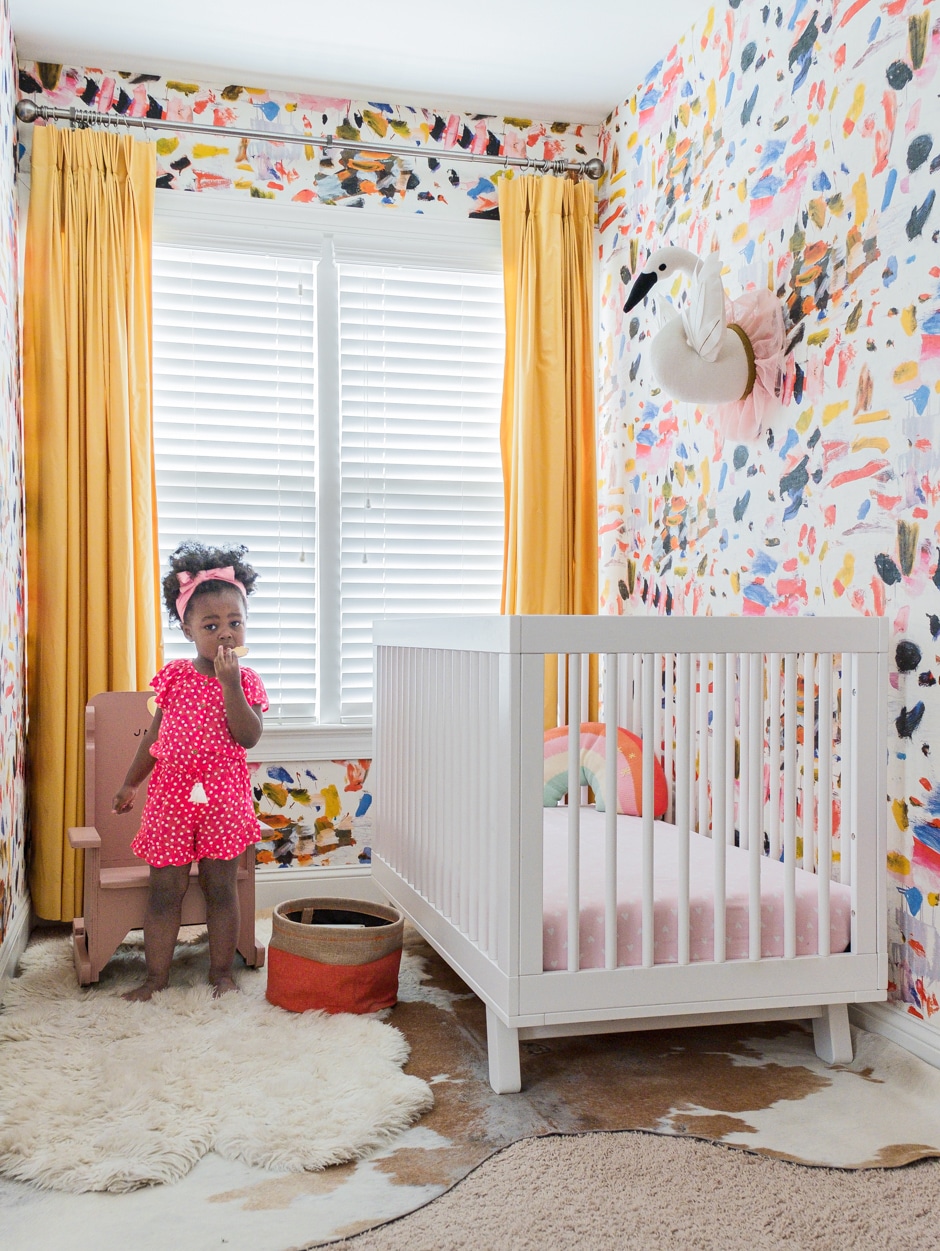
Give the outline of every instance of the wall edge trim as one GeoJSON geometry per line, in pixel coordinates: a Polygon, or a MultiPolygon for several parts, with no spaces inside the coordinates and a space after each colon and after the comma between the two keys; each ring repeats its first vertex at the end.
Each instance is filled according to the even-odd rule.
{"type": "Polygon", "coordinates": [[[338,866],[334,868],[308,866],[285,869],[260,866],[256,870],[255,886],[256,892],[256,906],[259,911],[274,907],[287,900],[307,897],[348,898],[361,899],[365,902],[387,903],[387,896],[373,881],[371,866],[338,866]]]}
{"type": "Polygon", "coordinates": [[[6,939],[0,949],[0,1005],[2,1003],[9,984],[15,974],[19,960],[26,948],[31,930],[31,907],[27,902],[14,919],[8,931],[6,939]]]}
{"type": "Polygon", "coordinates": [[[940,1030],[933,1028],[886,1004],[871,1003],[864,1005],[850,1005],[849,1012],[851,1022],[860,1028],[893,1041],[933,1067],[940,1068],[940,1030]]]}

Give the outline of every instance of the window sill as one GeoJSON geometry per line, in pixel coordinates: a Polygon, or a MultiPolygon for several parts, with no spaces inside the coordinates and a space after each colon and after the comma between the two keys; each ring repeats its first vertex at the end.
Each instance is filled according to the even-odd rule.
{"type": "Polygon", "coordinates": [[[258,744],[246,752],[249,762],[299,762],[341,759],[372,759],[372,726],[318,725],[303,727],[271,725],[265,728],[258,744]]]}

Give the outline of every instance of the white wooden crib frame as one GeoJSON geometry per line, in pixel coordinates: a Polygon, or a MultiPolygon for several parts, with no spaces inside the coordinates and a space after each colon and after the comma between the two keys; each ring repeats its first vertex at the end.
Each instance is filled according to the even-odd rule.
{"type": "Polygon", "coordinates": [[[846,1005],[886,999],[886,759],[887,625],[883,620],[852,618],[487,617],[387,619],[376,623],[373,878],[486,1005],[490,1082],[497,1093],[521,1090],[520,1041],[540,1037],[739,1021],[812,1019],[816,1052],[828,1063],[845,1063],[853,1057],[846,1005]],[[559,658],[559,724],[570,725],[569,793],[578,795],[578,729],[587,712],[588,656],[598,656],[607,729],[622,725],[653,741],[671,785],[669,820],[678,826],[681,867],[689,829],[727,831],[715,843],[714,899],[722,905],[727,844],[735,841],[749,853],[749,959],[725,960],[724,906],[715,906],[714,961],[689,962],[688,869],[680,883],[678,964],[653,962],[653,754],[643,752],[642,965],[616,967],[615,734],[607,733],[605,968],[579,969],[579,804],[568,806],[569,968],[543,971],[543,716],[545,657],[559,658]],[[851,942],[849,951],[829,954],[829,874],[818,873],[818,955],[797,957],[793,872],[833,863],[833,848],[841,848],[835,875],[852,888],[851,942]],[[760,873],[766,854],[785,860],[784,956],[769,958],[760,953],[760,873]],[[833,804],[819,802],[827,792],[841,803],[841,844],[832,828],[833,804]]]}

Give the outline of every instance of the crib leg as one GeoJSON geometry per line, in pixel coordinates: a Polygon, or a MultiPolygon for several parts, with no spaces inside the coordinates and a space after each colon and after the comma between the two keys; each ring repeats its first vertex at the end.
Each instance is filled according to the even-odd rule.
{"type": "Polygon", "coordinates": [[[487,1042],[490,1084],[497,1094],[514,1093],[521,1091],[521,1076],[518,1031],[505,1025],[488,1005],[486,1009],[487,1029],[487,1042]]]}
{"type": "Polygon", "coordinates": [[[814,1048],[817,1056],[828,1065],[850,1063],[853,1058],[853,1049],[846,1004],[831,1004],[824,1007],[822,1016],[813,1019],[814,1048]]]}

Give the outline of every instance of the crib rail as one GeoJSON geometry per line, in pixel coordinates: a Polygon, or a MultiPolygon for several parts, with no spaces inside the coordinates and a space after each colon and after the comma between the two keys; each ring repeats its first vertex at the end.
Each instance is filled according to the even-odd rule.
{"type": "Polygon", "coordinates": [[[379,649],[377,665],[374,786],[382,789],[381,837],[384,856],[409,883],[483,953],[501,966],[507,962],[510,904],[511,799],[505,765],[511,751],[509,727],[500,724],[500,656],[491,652],[440,649],[379,649]]]}
{"type": "MultiPolygon", "coordinates": [[[[694,831],[712,838],[713,964],[720,967],[730,959],[724,904],[729,848],[735,845],[748,853],[747,961],[762,964],[761,883],[771,861],[781,861],[784,878],[783,952],[776,960],[798,962],[796,869],[816,875],[816,960],[830,962],[831,883],[840,881],[852,889],[851,956],[882,956],[884,933],[886,623],[871,619],[491,617],[395,620],[376,623],[375,848],[377,880],[390,871],[467,941],[467,965],[479,956],[512,978],[543,973],[542,762],[546,673],[558,675],[557,723],[569,727],[569,796],[580,796],[577,736],[593,693],[607,728],[604,860],[604,971],[622,974],[617,931],[616,726],[629,728],[643,739],[640,970],[656,969],[654,755],[670,781],[667,817],[679,841],[678,968],[691,963],[689,838],[694,831]],[[590,693],[593,656],[599,689],[590,693]]],[[[568,804],[567,974],[598,976],[581,967],[580,803],[568,804]]],[[[468,966],[471,985],[483,974],[468,966]]]]}

